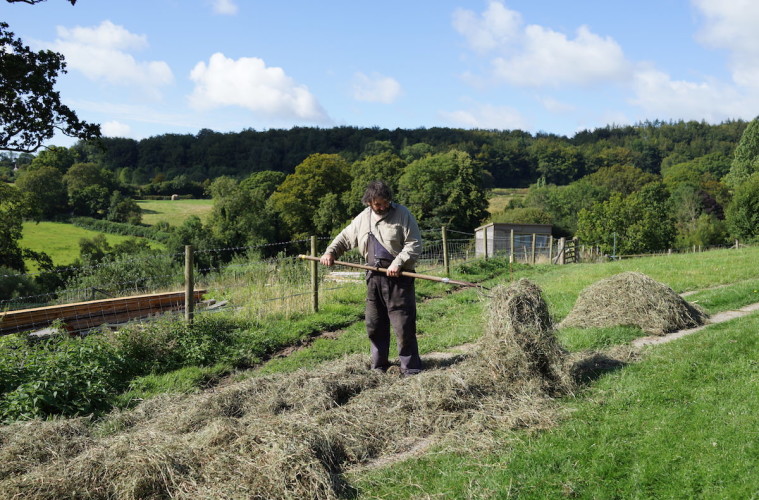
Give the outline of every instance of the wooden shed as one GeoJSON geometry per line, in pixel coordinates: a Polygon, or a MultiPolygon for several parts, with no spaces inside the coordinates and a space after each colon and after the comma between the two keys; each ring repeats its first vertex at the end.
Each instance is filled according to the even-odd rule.
{"type": "Polygon", "coordinates": [[[532,249],[534,240],[534,246],[538,248],[548,248],[551,244],[552,224],[523,224],[501,223],[491,223],[475,228],[475,257],[481,257],[507,254],[512,255],[512,244],[514,245],[513,254],[523,254],[527,248],[532,249]]]}

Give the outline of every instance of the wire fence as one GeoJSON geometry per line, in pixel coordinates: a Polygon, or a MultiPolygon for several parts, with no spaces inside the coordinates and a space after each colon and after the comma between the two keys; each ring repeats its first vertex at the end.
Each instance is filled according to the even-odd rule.
{"type": "MultiPolygon", "coordinates": [[[[49,286],[51,290],[25,294],[16,291],[0,300],[0,334],[33,330],[44,331],[53,326],[79,333],[102,325],[118,326],[128,321],[146,321],[169,313],[182,314],[188,301],[186,257],[184,253],[154,253],[142,255],[113,257],[92,265],[60,268],[54,273],[0,274],[0,298],[5,283],[32,282],[49,286]]],[[[199,300],[196,310],[199,314],[226,311],[250,319],[260,319],[270,316],[290,317],[294,314],[309,312],[313,308],[314,284],[309,265],[297,258],[299,254],[311,254],[312,240],[306,239],[244,247],[201,249],[193,251],[192,280],[193,304],[199,300]]],[[[416,271],[443,277],[447,271],[446,264],[493,256],[508,257],[514,262],[532,263],[597,262],[613,258],[600,252],[599,247],[579,245],[577,241],[559,239],[532,234],[514,234],[509,237],[486,240],[484,249],[475,234],[450,231],[451,238],[444,232],[426,232],[416,271]]],[[[336,300],[364,282],[364,272],[335,268],[318,273],[318,299],[324,303],[336,300]]],[[[345,262],[361,263],[364,259],[354,250],[340,257],[345,262]]],[[[316,238],[316,256],[320,255],[332,238],[316,238]]]]}
{"type": "MultiPolygon", "coordinates": [[[[0,283],[59,283],[54,289],[35,293],[15,293],[0,300],[0,334],[34,330],[45,334],[52,326],[76,333],[101,325],[116,326],[128,321],[144,321],[169,313],[181,314],[184,308],[184,290],[186,283],[185,255],[174,253],[153,253],[144,255],[112,257],[92,265],[58,268],[53,272],[38,272],[0,275],[0,283]]],[[[193,251],[193,288],[203,292],[203,299],[197,306],[197,313],[226,311],[254,319],[273,315],[286,316],[307,311],[311,308],[312,280],[308,265],[296,257],[301,254],[310,253],[310,240],[296,240],[248,247],[198,249],[193,251]]],[[[461,233],[460,238],[448,239],[444,244],[438,231],[438,239],[423,239],[423,246],[417,269],[432,273],[443,271],[444,252],[452,262],[474,258],[474,234],[461,233]]],[[[320,300],[333,300],[348,288],[363,284],[363,274],[336,268],[320,274],[320,300]]],[[[358,263],[364,260],[356,250],[341,256],[341,260],[358,263]]],[[[323,252],[332,238],[317,238],[318,252],[323,252]]]]}

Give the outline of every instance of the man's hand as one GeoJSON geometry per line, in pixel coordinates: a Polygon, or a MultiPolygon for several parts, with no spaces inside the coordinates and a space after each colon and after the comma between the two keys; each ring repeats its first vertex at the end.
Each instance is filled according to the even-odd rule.
{"type": "Polygon", "coordinates": [[[321,264],[326,266],[330,266],[330,267],[334,265],[334,256],[330,253],[325,253],[320,259],[321,264]]]}
{"type": "Polygon", "coordinates": [[[397,277],[401,275],[401,267],[395,264],[391,264],[387,269],[387,276],[393,277],[397,277]]]}

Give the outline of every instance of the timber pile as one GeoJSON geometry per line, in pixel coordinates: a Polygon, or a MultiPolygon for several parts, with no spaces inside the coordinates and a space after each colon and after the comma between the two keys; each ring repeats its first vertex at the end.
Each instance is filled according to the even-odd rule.
{"type": "MultiPolygon", "coordinates": [[[[0,335],[47,328],[55,321],[61,321],[69,331],[82,331],[108,323],[113,324],[143,318],[170,311],[184,310],[185,292],[179,291],[123,297],[27,309],[4,312],[0,313],[0,335]]],[[[195,303],[199,301],[206,290],[195,290],[194,295],[195,303]]]]}

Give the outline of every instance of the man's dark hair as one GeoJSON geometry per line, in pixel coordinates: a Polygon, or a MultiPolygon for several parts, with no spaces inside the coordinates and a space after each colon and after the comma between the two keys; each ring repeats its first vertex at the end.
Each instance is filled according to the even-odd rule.
{"type": "Polygon", "coordinates": [[[374,199],[384,199],[390,202],[393,196],[392,190],[384,181],[377,180],[369,183],[361,201],[365,205],[369,205],[374,199]]]}

